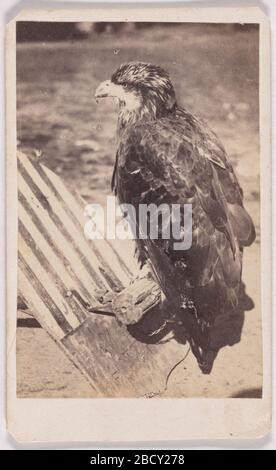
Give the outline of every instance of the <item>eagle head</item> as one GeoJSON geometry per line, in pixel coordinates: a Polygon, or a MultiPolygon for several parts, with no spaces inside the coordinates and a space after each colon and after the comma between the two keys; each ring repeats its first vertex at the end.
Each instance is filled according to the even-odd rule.
{"type": "Polygon", "coordinates": [[[119,120],[120,127],[124,127],[129,123],[133,123],[141,119],[150,120],[164,117],[176,109],[176,101],[174,89],[170,80],[168,73],[160,67],[148,63],[138,62],[131,62],[122,65],[114,72],[110,79],[103,82],[99,85],[95,93],[95,99],[107,97],[117,98],[120,107],[119,120]]]}

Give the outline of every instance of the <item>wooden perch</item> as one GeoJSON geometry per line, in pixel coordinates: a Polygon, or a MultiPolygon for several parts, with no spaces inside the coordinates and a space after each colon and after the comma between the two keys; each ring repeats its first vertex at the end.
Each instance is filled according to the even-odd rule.
{"type": "Polygon", "coordinates": [[[149,276],[140,279],[136,279],[131,285],[118,294],[114,296],[112,303],[112,309],[119,322],[126,325],[131,325],[137,323],[146,313],[160,302],[161,298],[161,291],[158,285],[149,276]]]}

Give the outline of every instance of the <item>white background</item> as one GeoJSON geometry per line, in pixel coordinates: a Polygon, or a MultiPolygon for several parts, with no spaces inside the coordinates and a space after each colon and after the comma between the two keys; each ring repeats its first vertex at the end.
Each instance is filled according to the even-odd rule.
{"type": "MultiPolygon", "coordinates": [[[[64,2],[36,1],[31,1],[1,0],[0,4],[1,18],[1,71],[2,75],[1,90],[1,101],[2,107],[0,115],[1,141],[3,144],[0,148],[1,155],[0,159],[1,163],[0,178],[0,210],[2,233],[0,241],[1,272],[0,283],[0,330],[1,334],[0,347],[1,368],[0,383],[0,449],[35,448],[40,448],[49,449],[47,445],[39,446],[18,446],[6,432],[5,415],[5,377],[6,373],[5,368],[5,188],[5,170],[4,157],[5,151],[4,147],[5,137],[5,96],[4,92],[5,88],[4,69],[4,32],[5,24],[11,19],[23,8],[28,6],[37,7],[41,7],[58,6],[59,3],[66,4],[64,2]]],[[[274,406],[273,418],[274,424],[274,428],[270,436],[254,443],[244,441],[226,444],[219,446],[218,443],[210,442],[197,442],[180,445],[179,442],[177,446],[172,443],[164,447],[188,449],[214,449],[218,448],[223,449],[260,449],[265,450],[272,449],[276,449],[276,436],[275,425],[276,415],[274,406]]],[[[271,19],[272,35],[272,86],[275,86],[276,66],[275,54],[276,55],[275,33],[274,29],[276,25],[276,4],[275,0],[271,0],[257,1],[253,2],[244,0],[230,2],[222,0],[210,2],[206,0],[200,2],[193,0],[188,1],[182,0],[177,3],[188,4],[207,5],[211,4],[221,6],[224,4],[233,6],[260,5],[264,11],[271,19]]],[[[99,0],[97,2],[82,0],[81,4],[91,5],[94,3],[106,3],[99,0]]],[[[274,130],[273,139],[273,154],[275,145],[275,119],[273,119],[272,129],[274,130]]],[[[275,118],[275,94],[273,94],[273,115],[275,118]]],[[[274,399],[276,394],[275,377],[273,377],[273,381],[274,399]]],[[[273,182],[276,182],[275,168],[273,166],[273,182]]],[[[273,355],[273,359],[275,359],[276,346],[274,341],[273,355]]],[[[148,442],[146,446],[137,446],[137,448],[151,448],[148,442]]],[[[69,0],[66,5],[74,4],[78,3],[69,0]]],[[[107,447],[104,443],[102,446],[96,446],[97,449],[107,447]]],[[[120,3],[137,3],[130,0],[126,2],[121,1],[120,3]]],[[[275,323],[274,321],[273,336],[275,338],[275,323]]],[[[275,246],[275,236],[273,236],[273,246],[275,246]]],[[[275,269],[275,257],[273,257],[273,264],[275,269]]],[[[111,3],[119,3],[111,0],[108,1],[111,3]]],[[[275,198],[275,189],[273,196],[273,203],[275,198]]],[[[69,444],[63,448],[70,448],[69,444]]],[[[154,445],[152,448],[162,447],[154,445]]],[[[128,448],[122,445],[121,448],[128,448]]],[[[59,445],[54,448],[61,448],[59,445]]],[[[156,2],[151,0],[151,4],[156,2]]],[[[93,445],[88,448],[92,449],[93,445]]],[[[275,281],[273,285],[275,288],[275,281]]],[[[115,448],[111,446],[108,448],[115,448]]]]}

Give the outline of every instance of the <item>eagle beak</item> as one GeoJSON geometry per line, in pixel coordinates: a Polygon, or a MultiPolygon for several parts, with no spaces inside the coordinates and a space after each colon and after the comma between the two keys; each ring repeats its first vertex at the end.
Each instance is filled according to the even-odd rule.
{"type": "Polygon", "coordinates": [[[97,100],[101,98],[110,97],[114,97],[112,98],[118,97],[118,93],[120,88],[121,87],[111,82],[111,80],[106,80],[100,84],[96,90],[95,95],[95,99],[97,100]]]}

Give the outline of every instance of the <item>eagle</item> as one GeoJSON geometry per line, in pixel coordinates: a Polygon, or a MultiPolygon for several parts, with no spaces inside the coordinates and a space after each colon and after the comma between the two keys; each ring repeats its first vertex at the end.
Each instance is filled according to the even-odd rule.
{"type": "MultiPolygon", "coordinates": [[[[184,210],[180,214],[181,234],[164,239],[160,237],[153,239],[147,234],[136,240],[138,258],[141,266],[148,263],[154,276],[172,309],[185,327],[191,348],[203,372],[210,352],[210,327],[219,315],[235,315],[239,310],[239,300],[243,285],[241,278],[243,249],[251,245],[255,238],[254,225],[243,204],[243,192],[224,147],[215,133],[199,118],[177,103],[174,88],[167,72],[159,66],[141,62],[129,62],[121,65],[108,80],[101,83],[94,94],[96,99],[108,97],[116,98],[119,105],[117,128],[117,146],[116,159],[111,184],[121,204],[131,204],[138,214],[140,204],[154,204],[158,207],[162,204],[178,204],[181,208],[189,204],[192,209],[192,241],[189,249],[176,250],[175,245],[185,233],[185,223],[184,210]]],[[[157,217],[158,231],[165,221],[157,217]]],[[[173,224],[171,213],[166,223],[173,224]]],[[[140,225],[138,217],[135,224],[140,225]]]]}

